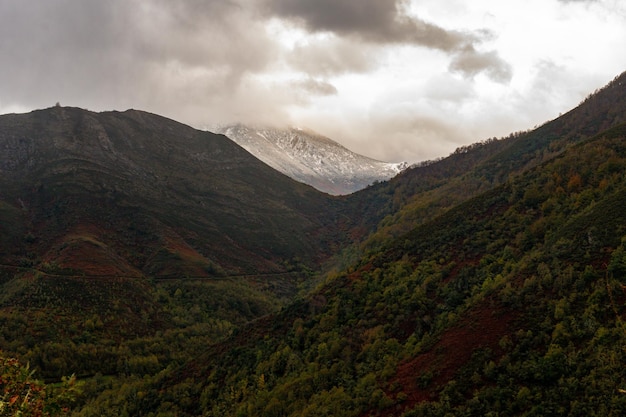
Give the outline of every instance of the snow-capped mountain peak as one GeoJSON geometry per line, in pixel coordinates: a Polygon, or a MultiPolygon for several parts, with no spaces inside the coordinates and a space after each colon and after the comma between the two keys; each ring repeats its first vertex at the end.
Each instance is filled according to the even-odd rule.
{"type": "Polygon", "coordinates": [[[362,189],[375,182],[390,179],[409,166],[405,163],[390,163],[378,161],[353,152],[334,141],[307,129],[296,127],[281,129],[262,127],[253,127],[237,124],[217,129],[218,133],[222,133],[264,162],[275,169],[296,180],[310,185],[322,191],[336,195],[348,194],[362,189]]]}

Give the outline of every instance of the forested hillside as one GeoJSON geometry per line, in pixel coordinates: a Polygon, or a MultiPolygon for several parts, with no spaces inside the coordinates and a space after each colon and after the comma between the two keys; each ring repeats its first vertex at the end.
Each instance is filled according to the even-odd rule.
{"type": "Polygon", "coordinates": [[[504,180],[501,185],[469,199],[369,253],[345,271],[330,275],[319,289],[276,314],[252,322],[236,330],[231,338],[211,347],[185,365],[118,386],[112,385],[77,415],[172,415],[363,416],[386,415],[577,415],[620,416],[626,411],[625,335],[626,266],[626,127],[624,123],[589,138],[581,138],[546,160],[504,180]]]}
{"type": "MultiPolygon", "coordinates": [[[[52,383],[73,372],[79,375],[80,394],[73,392],[72,416],[383,416],[514,415],[623,416],[626,412],[626,119],[626,73],[570,112],[532,131],[463,148],[447,158],[410,170],[397,178],[342,199],[319,200],[318,212],[308,211],[304,215],[337,228],[310,236],[323,239],[319,250],[335,249],[337,255],[324,266],[299,259],[285,259],[284,270],[299,273],[295,283],[292,276],[244,278],[217,274],[210,279],[166,279],[143,269],[142,279],[111,279],[106,287],[88,284],[66,271],[19,266],[2,269],[2,347],[30,364],[52,383]],[[51,314],[66,330],[56,335],[46,324],[51,314]],[[85,300],[105,299],[94,311],[85,300]],[[77,298],[67,310],[63,304],[69,294],[77,298]],[[86,312],[81,322],[75,321],[80,307],[86,312]],[[53,292],[47,286],[63,281],[53,292]]],[[[1,209],[3,224],[22,215],[19,207],[6,203],[1,209]]],[[[82,246],[111,253],[102,243],[82,236],[82,246]]],[[[27,229],[14,229],[5,242],[27,235],[27,229]]]]}
{"type": "Polygon", "coordinates": [[[362,212],[361,219],[366,226],[362,230],[376,229],[361,247],[365,250],[378,247],[388,239],[399,236],[419,224],[430,220],[467,199],[493,188],[539,164],[556,156],[574,144],[626,121],[626,73],[622,73],[607,85],[589,96],[577,107],[557,118],[533,130],[513,133],[503,139],[491,138],[458,149],[446,158],[435,161],[427,161],[415,168],[407,170],[389,182],[379,184],[367,190],[350,196],[352,206],[358,206],[362,212]]]}

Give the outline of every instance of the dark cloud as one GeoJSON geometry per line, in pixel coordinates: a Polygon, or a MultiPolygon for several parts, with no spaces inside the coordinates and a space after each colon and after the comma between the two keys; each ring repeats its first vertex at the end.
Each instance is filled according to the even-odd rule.
{"type": "Polygon", "coordinates": [[[357,1],[343,0],[318,0],[314,1],[300,0],[267,0],[266,4],[269,14],[291,19],[295,19],[305,26],[307,30],[315,32],[324,31],[347,34],[353,33],[372,34],[390,26],[398,13],[396,0],[361,0],[357,1]]]}
{"type": "Polygon", "coordinates": [[[378,43],[412,43],[432,48],[450,51],[459,48],[469,41],[474,41],[474,36],[447,30],[406,14],[401,0],[266,0],[267,12],[283,18],[291,19],[300,24],[307,30],[313,32],[331,32],[341,36],[352,36],[366,41],[378,43]]]}
{"type": "Polygon", "coordinates": [[[472,46],[455,55],[450,65],[451,71],[459,72],[468,77],[473,77],[479,73],[484,72],[493,80],[498,82],[505,83],[509,82],[512,77],[512,69],[510,65],[499,57],[497,53],[493,51],[483,53],[477,52],[472,46]]]}
{"type": "MultiPolygon", "coordinates": [[[[407,14],[404,0],[265,0],[266,13],[291,20],[311,32],[329,32],[340,38],[349,38],[372,44],[403,44],[419,46],[446,52],[453,57],[452,69],[470,77],[482,71],[495,81],[504,82],[511,79],[511,67],[502,60],[495,51],[479,52],[475,46],[494,35],[487,31],[463,32],[446,29],[407,14]]],[[[294,59],[313,67],[317,62],[326,63],[330,68],[339,67],[341,60],[329,59],[319,61],[302,58],[298,56],[294,59]]],[[[322,52],[309,47],[305,52],[316,54],[322,52]]],[[[296,49],[294,54],[301,54],[302,50],[296,49]]],[[[351,57],[353,53],[347,55],[349,63],[351,57]]]]}

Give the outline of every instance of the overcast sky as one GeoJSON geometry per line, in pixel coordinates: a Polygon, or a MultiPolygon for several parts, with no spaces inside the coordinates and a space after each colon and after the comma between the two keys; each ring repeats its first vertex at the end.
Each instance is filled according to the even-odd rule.
{"type": "Polygon", "coordinates": [[[589,94],[626,70],[626,1],[617,0],[160,0],[0,0],[0,113],[19,112],[61,104],[98,111],[134,108],[154,112],[200,128],[233,122],[287,124],[311,128],[360,153],[382,160],[415,162],[447,155],[459,146],[533,127],[574,107],[589,94]]]}

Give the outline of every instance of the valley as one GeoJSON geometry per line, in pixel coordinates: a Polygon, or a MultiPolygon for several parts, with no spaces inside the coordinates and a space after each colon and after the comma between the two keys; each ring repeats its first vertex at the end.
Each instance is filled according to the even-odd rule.
{"type": "Polygon", "coordinates": [[[57,107],[0,118],[0,352],[28,364],[50,387],[50,397],[64,405],[55,413],[77,416],[312,416],[579,415],[618,416],[626,413],[626,326],[626,72],[567,113],[534,129],[460,148],[447,157],[404,170],[395,177],[346,196],[332,196],[295,181],[269,167],[222,135],[199,131],[160,116],[136,110],[96,113],[76,108],[57,107]],[[54,385],[73,373],[76,377],[69,399],[54,396],[54,385]]]}

